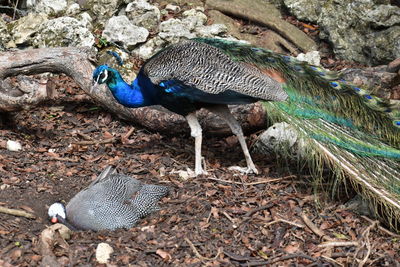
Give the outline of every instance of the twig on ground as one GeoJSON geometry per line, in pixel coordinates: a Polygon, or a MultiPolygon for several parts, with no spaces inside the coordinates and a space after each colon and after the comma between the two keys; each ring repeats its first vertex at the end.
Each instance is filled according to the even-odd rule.
{"type": "Polygon", "coordinates": [[[225,180],[211,177],[207,177],[204,179],[211,180],[225,183],[241,185],[245,186],[249,186],[263,184],[280,181],[296,177],[295,175],[291,175],[287,176],[278,178],[273,178],[260,181],[247,183],[233,181],[225,180]]]}
{"type": "Polygon", "coordinates": [[[300,211],[300,216],[306,225],[310,230],[321,238],[325,240],[332,241],[332,240],[330,237],[326,236],[324,232],[315,225],[304,213],[300,211]]]}
{"type": "Polygon", "coordinates": [[[77,134],[78,135],[87,141],[93,141],[93,140],[90,136],[78,131],[77,134]]]}
{"type": "Polygon", "coordinates": [[[71,144],[82,145],[90,145],[103,144],[114,143],[118,141],[118,138],[108,138],[110,139],[100,140],[86,141],[82,141],[74,142],[71,144]]]}
{"type": "Polygon", "coordinates": [[[263,206],[259,207],[256,208],[250,211],[249,211],[243,216],[244,218],[239,224],[239,226],[246,222],[250,220],[252,215],[253,215],[259,211],[260,211],[271,208],[272,207],[276,204],[271,202],[263,206]]]}
{"type": "Polygon", "coordinates": [[[32,214],[22,210],[12,209],[0,206],[0,212],[3,213],[11,215],[23,217],[31,219],[35,219],[35,216],[32,214]]]}
{"type": "Polygon", "coordinates": [[[353,246],[358,246],[360,245],[359,242],[355,241],[328,241],[330,242],[325,242],[318,245],[318,247],[324,248],[329,247],[336,247],[353,246]]]}
{"type": "Polygon", "coordinates": [[[259,266],[270,265],[274,263],[291,259],[296,258],[304,258],[309,260],[313,262],[317,262],[318,260],[308,255],[301,253],[297,253],[293,254],[289,254],[278,258],[274,258],[266,261],[250,262],[248,262],[244,264],[241,265],[244,266],[259,266]]]}
{"type": "Polygon", "coordinates": [[[245,257],[240,255],[236,255],[236,254],[230,252],[224,251],[223,253],[228,257],[236,261],[249,261],[257,259],[253,257],[245,257]]]}
{"type": "Polygon", "coordinates": [[[270,225],[281,222],[284,223],[300,228],[304,228],[305,227],[304,225],[293,222],[280,218],[265,224],[264,227],[270,226],[270,225]]]}
{"type": "Polygon", "coordinates": [[[124,135],[120,138],[125,139],[127,139],[132,135],[135,130],[134,126],[133,128],[132,126],[129,131],[124,135]]]}
{"type": "Polygon", "coordinates": [[[218,252],[216,256],[212,258],[208,258],[203,256],[199,253],[197,249],[191,241],[186,237],[184,237],[184,239],[189,245],[193,251],[196,256],[197,257],[202,261],[211,261],[217,259],[222,252],[221,250],[218,250],[218,252]]]}
{"type": "Polygon", "coordinates": [[[362,233],[361,235],[361,239],[365,240],[362,245],[358,247],[354,255],[354,260],[359,261],[358,263],[358,267],[363,267],[366,263],[368,260],[371,253],[371,244],[369,239],[369,235],[372,228],[376,227],[378,225],[378,221],[373,221],[362,233]],[[357,259],[357,256],[363,247],[364,247],[368,250],[367,251],[363,259],[361,260],[357,259]]]}
{"type": "Polygon", "coordinates": [[[49,161],[54,160],[68,162],[73,162],[75,163],[80,161],[78,159],[74,159],[66,157],[60,157],[54,156],[56,157],[50,157],[44,158],[44,160],[49,161]]]}
{"type": "Polygon", "coordinates": [[[332,258],[324,255],[321,255],[321,259],[322,258],[328,262],[334,265],[334,266],[338,266],[343,267],[345,266],[332,258]]]}
{"type": "Polygon", "coordinates": [[[235,219],[230,216],[229,214],[224,211],[222,213],[230,222],[231,220],[232,226],[235,230],[238,226],[238,225],[235,219]]]}
{"type": "MultiPolygon", "coordinates": [[[[400,236],[400,235],[393,232],[387,229],[382,226],[381,226],[379,222],[377,222],[377,225],[378,229],[387,234],[393,237],[395,237],[399,238],[400,236]]],[[[374,221],[367,217],[363,215],[364,216],[360,216],[364,219],[371,223],[371,224],[375,222],[374,221]]]]}

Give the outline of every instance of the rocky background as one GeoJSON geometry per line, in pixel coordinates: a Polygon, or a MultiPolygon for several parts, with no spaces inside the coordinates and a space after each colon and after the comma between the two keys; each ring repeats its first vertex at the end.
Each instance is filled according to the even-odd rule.
{"type": "MultiPolygon", "coordinates": [[[[358,202],[341,205],[353,196],[349,185],[346,194],[339,194],[339,201],[334,201],[322,191],[316,192],[311,185],[309,173],[283,169],[277,165],[275,158],[251,151],[260,175],[239,175],[227,167],[233,165],[245,165],[236,137],[206,136],[203,147],[209,176],[189,180],[183,169],[194,166],[193,143],[186,131],[188,126],[173,121],[174,128],[165,128],[162,135],[148,124],[152,119],[133,124],[98,106],[82,87],[66,75],[33,75],[32,80],[58,93],[50,101],[12,112],[0,112],[0,206],[24,212],[16,214],[0,214],[0,266],[99,266],[104,263],[111,266],[399,266],[400,236],[373,219],[367,207],[362,208],[358,202]],[[86,186],[106,165],[113,165],[120,171],[147,182],[166,185],[171,188],[171,194],[161,202],[159,212],[142,220],[137,227],[128,230],[67,233],[57,228],[48,228],[47,207],[56,200],[67,201],[86,186]]],[[[181,40],[198,36],[236,39],[297,57],[333,70],[341,70],[348,81],[368,87],[380,96],[396,101],[400,100],[400,29],[400,1],[378,0],[339,0],[329,1],[307,0],[188,0],[125,1],[121,0],[18,0],[0,0],[0,68],[11,52],[27,51],[31,48],[88,46],[95,50],[96,62],[114,62],[106,52],[111,49],[119,52],[124,60],[124,76],[131,81],[143,61],[163,47],[181,40]]],[[[246,138],[253,151],[259,133],[253,133],[246,138]]],[[[250,117],[245,115],[241,122],[259,121],[253,109],[250,117]]],[[[20,80],[30,83],[22,78],[7,80],[9,87],[20,80]]],[[[7,83],[0,78],[0,89],[7,83]]],[[[82,55],[79,50],[73,59],[82,55]]]]}
{"type": "MultiPolygon", "coordinates": [[[[396,1],[366,0],[353,1],[347,0],[329,1],[322,5],[317,1],[306,0],[296,1],[285,0],[279,1],[256,0],[251,2],[243,0],[195,0],[183,2],[178,1],[144,0],[131,1],[125,0],[96,0],[78,1],[54,0],[18,1],[17,5],[3,0],[4,4],[0,9],[4,11],[0,18],[0,49],[7,51],[18,49],[53,47],[69,47],[84,46],[93,48],[97,57],[97,64],[116,64],[106,51],[115,49],[121,56],[125,63],[124,67],[118,67],[128,81],[133,79],[142,62],[164,47],[188,38],[207,37],[234,39],[243,41],[281,53],[293,55],[314,65],[320,65],[333,70],[342,70],[343,78],[359,86],[365,86],[375,94],[393,101],[400,99],[400,59],[400,14],[400,6],[396,1]]],[[[253,131],[265,126],[264,119],[249,122],[248,115],[257,113],[257,118],[262,118],[262,109],[256,105],[251,105],[234,112],[240,118],[245,130],[253,131]]],[[[109,110],[122,118],[141,124],[143,116],[152,121],[165,115],[149,108],[142,112],[137,110],[128,112],[121,107],[109,110]]],[[[179,116],[166,116],[170,119],[144,125],[149,128],[158,131],[187,132],[185,121],[179,116]]],[[[200,113],[200,119],[207,124],[206,129],[213,133],[229,133],[229,128],[223,128],[206,114],[200,113]]],[[[97,102],[105,107],[110,107],[111,98],[105,93],[102,98],[108,100],[102,103],[98,97],[91,95],[97,102]]]]}
{"type": "Polygon", "coordinates": [[[133,55],[146,59],[161,48],[186,38],[201,37],[219,37],[246,40],[256,45],[277,51],[296,55],[300,52],[308,52],[319,49],[323,58],[332,50],[337,58],[370,66],[385,65],[400,57],[400,8],[396,1],[384,0],[342,0],[328,1],[322,5],[319,0],[257,0],[253,1],[237,0],[228,1],[214,0],[169,1],[165,0],[138,0],[134,1],[122,0],[81,0],[77,1],[57,0],[31,0],[17,1],[17,7],[8,0],[3,0],[2,13],[0,20],[0,46],[2,50],[35,47],[78,46],[94,46],[101,51],[104,47],[117,45],[133,55]],[[293,16],[302,22],[294,22],[293,16]]]}

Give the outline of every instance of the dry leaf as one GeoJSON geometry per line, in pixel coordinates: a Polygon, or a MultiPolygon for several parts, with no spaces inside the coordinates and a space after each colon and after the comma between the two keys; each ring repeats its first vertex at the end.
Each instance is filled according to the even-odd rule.
{"type": "Polygon", "coordinates": [[[159,249],[157,249],[156,254],[160,256],[160,257],[164,259],[164,261],[170,261],[172,257],[171,256],[169,253],[163,250],[159,249]]]}

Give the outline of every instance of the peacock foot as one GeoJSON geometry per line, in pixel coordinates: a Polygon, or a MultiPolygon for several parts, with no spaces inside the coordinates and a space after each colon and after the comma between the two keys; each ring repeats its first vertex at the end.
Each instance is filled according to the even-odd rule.
{"type": "Polygon", "coordinates": [[[243,174],[258,174],[258,170],[254,167],[244,167],[236,166],[232,166],[227,168],[230,170],[239,172],[243,174]]]}
{"type": "Polygon", "coordinates": [[[209,175],[207,174],[209,173],[202,168],[198,169],[195,169],[195,176],[205,175],[209,175]]]}

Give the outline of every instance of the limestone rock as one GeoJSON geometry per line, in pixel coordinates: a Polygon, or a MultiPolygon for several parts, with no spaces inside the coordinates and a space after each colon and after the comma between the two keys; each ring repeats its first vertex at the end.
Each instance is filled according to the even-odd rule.
{"type": "Polygon", "coordinates": [[[363,51],[367,51],[366,56],[372,57],[373,61],[367,63],[371,63],[375,65],[379,64],[388,63],[395,59],[400,57],[400,26],[394,26],[387,29],[369,34],[370,35],[365,36],[366,40],[363,51]]]}
{"type": "Polygon", "coordinates": [[[10,35],[7,29],[7,25],[1,17],[0,20],[0,50],[3,50],[8,42],[11,40],[10,35]]]}
{"type": "Polygon", "coordinates": [[[44,23],[40,26],[38,30],[38,34],[33,38],[33,44],[37,47],[46,47],[69,46],[92,46],[96,40],[92,34],[81,22],[74,18],[68,17],[61,17],[55,19],[49,20],[44,23]]]}
{"type": "Polygon", "coordinates": [[[163,47],[165,47],[167,43],[168,42],[164,40],[158,36],[157,36],[152,39],[148,41],[144,44],[142,45],[138,48],[133,51],[135,55],[136,55],[145,60],[149,59],[149,58],[163,47]]]}
{"type": "Polygon", "coordinates": [[[6,144],[6,146],[7,150],[12,151],[18,151],[22,150],[22,146],[18,141],[8,140],[6,144]]]}
{"type": "Polygon", "coordinates": [[[180,12],[181,8],[179,6],[171,4],[167,4],[165,7],[165,10],[175,12],[173,13],[177,13],[180,12]]]}
{"type": "Polygon", "coordinates": [[[225,33],[228,31],[227,27],[223,24],[211,24],[213,25],[202,26],[195,28],[195,32],[196,32],[198,36],[203,37],[214,37],[225,33]]]}
{"type": "Polygon", "coordinates": [[[100,25],[104,26],[108,19],[112,17],[113,15],[117,13],[118,9],[118,7],[125,1],[121,0],[87,0],[83,1],[78,1],[82,10],[90,10],[91,14],[95,15],[93,16],[100,25]]]}
{"type": "Polygon", "coordinates": [[[304,54],[305,53],[300,53],[296,58],[301,61],[304,61],[312,65],[316,66],[320,66],[320,62],[321,58],[319,52],[320,51],[311,51],[304,54]]]}
{"type": "Polygon", "coordinates": [[[131,21],[125,16],[114,16],[107,21],[105,28],[102,35],[107,41],[113,42],[120,43],[129,50],[131,50],[139,43],[146,42],[149,32],[147,29],[133,25],[131,21]]]}
{"type": "Polygon", "coordinates": [[[84,12],[76,16],[76,19],[80,21],[84,26],[90,30],[92,29],[92,23],[93,19],[92,18],[88,12],[84,12]]]}
{"type": "Polygon", "coordinates": [[[96,260],[101,264],[107,264],[109,260],[110,256],[114,251],[112,247],[109,244],[105,243],[99,243],[96,249],[96,260]]]}
{"type": "Polygon", "coordinates": [[[157,28],[160,21],[161,15],[160,10],[155,6],[150,4],[145,0],[135,0],[127,5],[126,10],[125,8],[126,15],[133,23],[134,25],[146,28],[146,29],[153,30],[157,28]]]}
{"type": "Polygon", "coordinates": [[[193,30],[197,27],[203,26],[206,22],[207,20],[207,16],[202,12],[195,9],[191,9],[186,11],[182,14],[184,18],[182,20],[183,23],[187,25],[187,27],[189,30],[193,30]]]}
{"type": "Polygon", "coordinates": [[[70,5],[69,5],[66,11],[66,15],[69,16],[73,16],[77,15],[80,11],[80,7],[78,3],[74,3],[70,5]]]}
{"type": "Polygon", "coordinates": [[[400,48],[399,39],[400,11],[400,7],[389,5],[390,1],[382,0],[339,0],[322,2],[318,0],[283,0],[290,11],[299,19],[316,23],[321,26],[321,31],[320,35],[321,39],[326,39],[333,44],[335,54],[342,59],[349,60],[371,65],[386,64],[398,57],[400,48]]]}
{"type": "Polygon", "coordinates": [[[38,0],[34,6],[34,9],[36,13],[44,13],[50,15],[59,15],[63,13],[67,10],[67,1],[65,0],[38,0]]]}
{"type": "Polygon", "coordinates": [[[38,14],[30,13],[27,16],[23,17],[16,21],[11,24],[12,30],[13,35],[12,36],[13,42],[9,43],[8,47],[15,47],[19,45],[30,45],[32,36],[37,33],[40,26],[48,20],[46,14],[42,13],[38,14]]]}
{"type": "Polygon", "coordinates": [[[260,135],[254,147],[255,150],[264,154],[269,154],[274,152],[278,150],[283,147],[288,148],[293,152],[293,156],[299,153],[304,153],[304,147],[305,149],[304,141],[300,138],[298,134],[291,125],[285,122],[275,123],[260,135]]]}
{"type": "Polygon", "coordinates": [[[172,18],[168,20],[161,23],[160,22],[159,31],[160,29],[159,37],[164,40],[170,43],[176,43],[184,39],[187,39],[196,37],[195,34],[190,31],[187,24],[183,22],[179,19],[172,18]]]}

